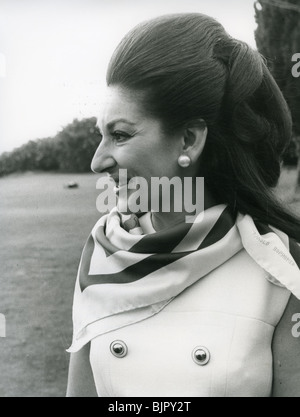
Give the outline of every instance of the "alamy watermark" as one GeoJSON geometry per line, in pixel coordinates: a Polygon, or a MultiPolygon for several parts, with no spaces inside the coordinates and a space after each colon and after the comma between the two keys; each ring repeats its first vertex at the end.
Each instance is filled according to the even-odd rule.
{"type": "Polygon", "coordinates": [[[293,337],[297,338],[300,337],[300,313],[295,313],[292,317],[292,322],[296,322],[295,323],[292,328],[292,333],[293,337]]]}
{"type": "Polygon", "coordinates": [[[4,315],[0,313],[0,337],[6,337],[6,322],[5,317],[4,315]]]}
{"type": "Polygon", "coordinates": [[[4,54],[0,52],[0,78],[4,78],[6,75],[6,58],[4,54]]]}
{"type": "Polygon", "coordinates": [[[294,64],[291,71],[293,76],[293,77],[297,78],[300,77],[300,53],[295,53],[292,57],[292,62],[296,62],[296,64],[294,64]]]}
{"type": "Polygon", "coordinates": [[[204,177],[198,177],[195,178],[189,177],[182,178],[178,177],[169,178],[165,177],[151,177],[150,183],[145,178],[136,176],[132,178],[127,178],[127,169],[120,169],[116,180],[109,176],[103,176],[98,179],[96,186],[101,192],[96,201],[97,210],[102,213],[108,213],[116,206],[120,212],[127,213],[141,213],[150,211],[159,212],[183,212],[191,214],[185,216],[186,223],[201,222],[204,210],[204,177]]]}

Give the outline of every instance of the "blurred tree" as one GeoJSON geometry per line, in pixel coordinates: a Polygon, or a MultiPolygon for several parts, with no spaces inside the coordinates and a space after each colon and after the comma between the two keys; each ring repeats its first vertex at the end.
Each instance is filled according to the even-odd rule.
{"type": "Polygon", "coordinates": [[[49,137],[50,138],[38,139],[36,142],[36,147],[35,160],[32,165],[35,165],[36,169],[48,171],[53,170],[59,170],[59,165],[56,150],[55,142],[53,138],[49,137]]]}
{"type": "Polygon", "coordinates": [[[98,129],[96,126],[96,118],[88,118],[80,121],[76,119],[73,122],[62,129],[55,138],[58,164],[61,171],[72,172],[86,172],[90,171],[90,166],[92,158],[100,141],[100,137],[98,129]]]}
{"type": "Polygon", "coordinates": [[[71,123],[64,127],[54,138],[50,137],[33,141],[32,140],[11,152],[7,152],[0,155],[0,176],[7,175],[13,172],[21,172],[31,170],[57,170],[65,172],[89,172],[92,158],[97,147],[100,141],[99,131],[96,125],[96,118],[92,117],[80,121],[76,119],[71,123]]]}
{"type": "Polygon", "coordinates": [[[300,188],[300,79],[297,75],[300,70],[296,71],[295,60],[300,52],[300,0],[259,0],[255,2],[255,14],[257,25],[255,36],[258,50],[267,60],[268,65],[276,81],[284,95],[290,108],[293,120],[293,141],[285,156],[285,162],[293,160],[292,155],[293,149],[297,156],[294,160],[298,159],[298,185],[300,188]]]}

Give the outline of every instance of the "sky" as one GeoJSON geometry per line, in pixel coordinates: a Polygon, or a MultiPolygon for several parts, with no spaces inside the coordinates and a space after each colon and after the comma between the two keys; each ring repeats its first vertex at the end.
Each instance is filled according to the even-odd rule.
{"type": "Polygon", "coordinates": [[[124,35],[139,22],[162,14],[181,12],[199,12],[207,14],[219,20],[231,35],[248,43],[255,48],[254,32],[256,27],[254,15],[254,0],[92,0],[0,0],[0,153],[11,150],[31,140],[53,136],[75,118],[81,119],[87,117],[98,116],[99,108],[105,85],[105,75],[108,62],[115,48],[124,35]]]}

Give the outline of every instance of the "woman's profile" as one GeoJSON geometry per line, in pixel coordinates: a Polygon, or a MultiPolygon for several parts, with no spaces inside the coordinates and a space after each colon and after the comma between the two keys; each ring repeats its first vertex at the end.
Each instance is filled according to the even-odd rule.
{"type": "Polygon", "coordinates": [[[142,23],[131,30],[116,48],[107,69],[107,92],[104,111],[98,118],[101,141],[92,162],[93,172],[108,175],[114,182],[118,203],[109,213],[102,216],[94,227],[84,247],[75,288],[73,311],[74,326],[67,396],[144,397],[300,396],[300,338],[294,337],[292,317],[300,311],[300,220],[275,200],[274,189],[281,173],[281,157],[291,137],[292,122],[287,104],[260,54],[246,44],[231,37],[217,21],[203,14],[187,13],[162,16],[142,23]],[[153,201],[152,178],[164,179],[165,188],[160,184],[156,208],[141,209],[141,201],[153,201]],[[186,188],[191,198],[190,205],[184,199],[186,188]],[[174,184],[182,184],[182,194],[174,184]]]}

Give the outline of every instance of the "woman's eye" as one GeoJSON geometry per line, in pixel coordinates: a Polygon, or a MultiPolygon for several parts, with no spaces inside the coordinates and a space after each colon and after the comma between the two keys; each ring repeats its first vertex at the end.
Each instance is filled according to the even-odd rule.
{"type": "Polygon", "coordinates": [[[130,138],[132,136],[128,134],[129,133],[118,131],[114,131],[112,134],[113,139],[118,142],[121,142],[126,140],[130,138]]]}

